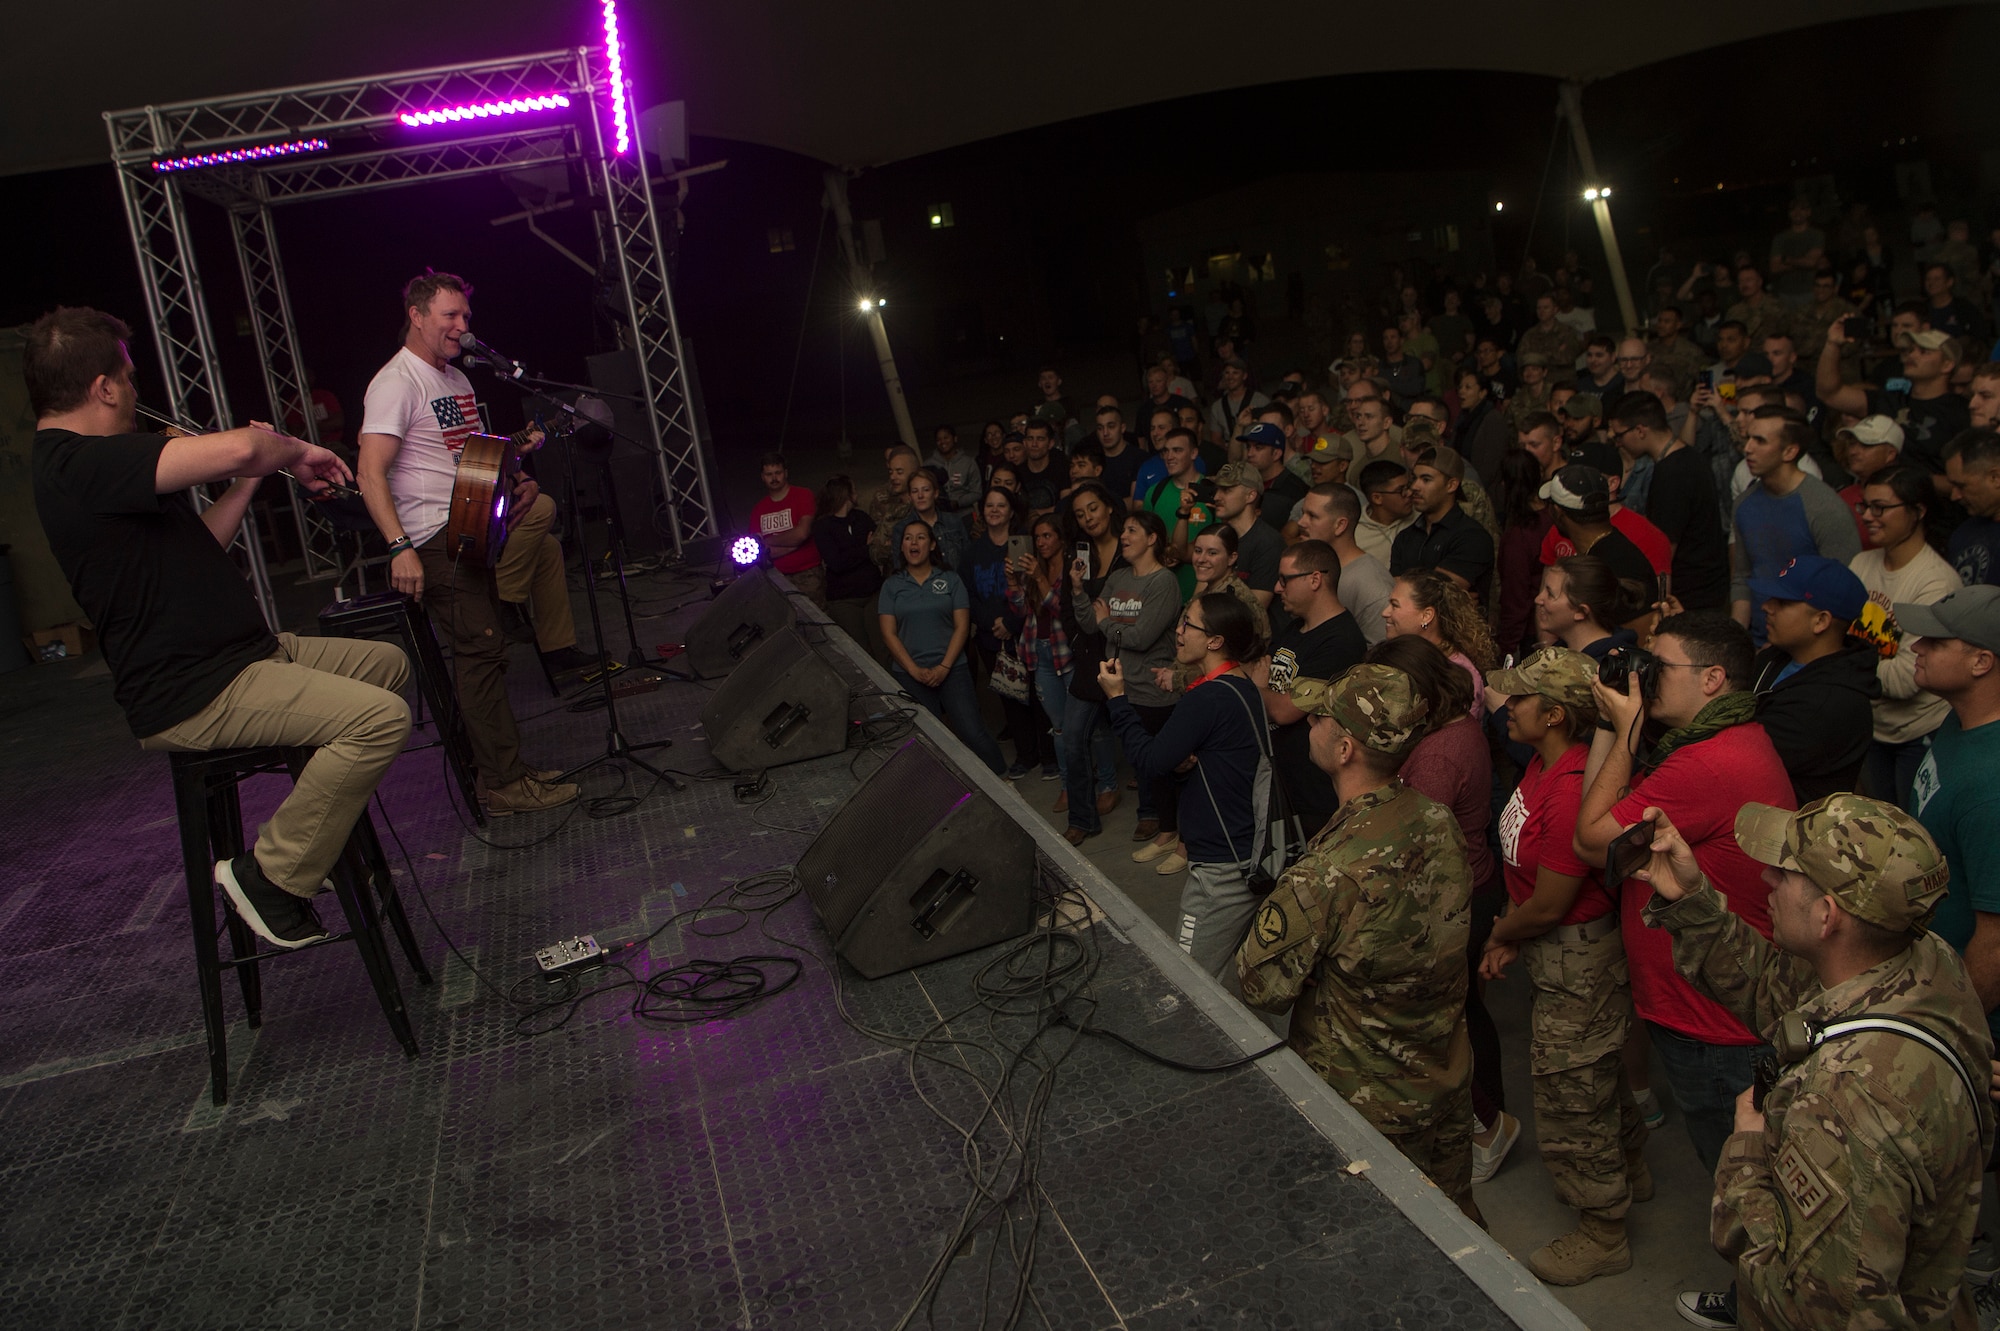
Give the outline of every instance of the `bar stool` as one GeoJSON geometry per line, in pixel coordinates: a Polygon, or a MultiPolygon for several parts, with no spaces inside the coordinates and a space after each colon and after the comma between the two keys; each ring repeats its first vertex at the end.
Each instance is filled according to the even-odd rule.
{"type": "Polygon", "coordinates": [[[221,974],[230,968],[237,972],[249,1026],[259,1028],[262,1016],[260,963],[351,940],[357,947],[389,1026],[409,1058],[415,1058],[418,1048],[377,912],[377,901],[395,931],[405,958],[422,985],[432,984],[367,811],[364,807],[332,872],[334,888],[349,930],[286,952],[259,952],[259,939],[214,882],[214,863],[244,854],[245,841],[238,786],[245,779],[256,774],[285,772],[295,781],[314,751],[308,748],[269,746],[171,754],[170,758],[211,1068],[211,1101],[218,1106],[227,1103],[228,1065],[221,974]],[[216,902],[219,896],[231,945],[230,959],[219,956],[216,902]]]}
{"type": "Polygon", "coordinates": [[[485,827],[486,817],[477,794],[474,764],[450,672],[429,620],[416,601],[400,592],[389,591],[329,604],[319,613],[320,628],[325,635],[399,642],[411,663],[419,695],[417,724],[422,724],[422,710],[427,706],[436,723],[437,745],[443,747],[447,763],[477,824],[485,827]]]}

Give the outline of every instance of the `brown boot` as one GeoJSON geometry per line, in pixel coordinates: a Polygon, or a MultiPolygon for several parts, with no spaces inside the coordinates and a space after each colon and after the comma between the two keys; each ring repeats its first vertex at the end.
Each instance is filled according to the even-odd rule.
{"type": "Polygon", "coordinates": [[[1633,1202],[1645,1202],[1653,1199],[1655,1192],[1653,1178],[1644,1156],[1643,1148],[1625,1153],[1625,1169],[1630,1190],[1630,1197],[1633,1202]]]}
{"type": "Polygon", "coordinates": [[[1581,1215],[1577,1229],[1555,1239],[1529,1256],[1526,1263],[1544,1283],[1565,1286],[1580,1285],[1599,1276],[1619,1273],[1630,1269],[1632,1262],[1623,1220],[1604,1220],[1586,1212],[1581,1215]]]}
{"type": "Polygon", "coordinates": [[[490,817],[508,816],[515,813],[553,809],[572,802],[578,797],[579,789],[574,783],[548,784],[531,775],[524,776],[505,786],[486,789],[483,800],[485,810],[490,817]]]}

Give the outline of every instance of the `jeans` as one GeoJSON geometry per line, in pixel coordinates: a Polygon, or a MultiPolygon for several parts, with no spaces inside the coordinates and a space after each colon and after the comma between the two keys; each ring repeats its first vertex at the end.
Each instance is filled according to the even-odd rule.
{"type": "Polygon", "coordinates": [[[1066,747],[1062,740],[1062,730],[1068,703],[1067,674],[1056,671],[1044,652],[1038,656],[1034,669],[1035,693],[1048,719],[1055,742],[1058,770],[1066,782],[1068,759],[1066,747]]]}
{"type": "MultiPolygon", "coordinates": [[[[1176,832],[1178,827],[1178,805],[1183,778],[1181,774],[1170,771],[1149,782],[1142,779],[1138,790],[1137,815],[1139,820],[1157,819],[1159,832],[1176,832]]],[[[1154,707],[1134,703],[1132,708],[1148,735],[1157,737],[1173,714],[1173,705],[1154,707]]]]}
{"type": "Polygon", "coordinates": [[[1102,820],[1096,809],[1096,794],[1117,789],[1116,745],[1106,722],[1104,704],[1080,699],[1066,693],[1062,694],[1063,776],[1068,797],[1068,825],[1093,836],[1102,831],[1102,820]]]}
{"type": "Polygon", "coordinates": [[[936,688],[915,681],[898,666],[891,668],[892,677],[907,694],[937,717],[947,722],[958,737],[995,775],[1005,775],[1006,768],[998,742],[983,728],[971,668],[962,656],[952,667],[944,683],[936,688]]]}
{"type": "Polygon", "coordinates": [[[1772,1052],[1768,1045],[1731,1046],[1707,1044],[1649,1021],[1654,1051],[1659,1059],[1674,1098],[1684,1113],[1689,1134],[1704,1168],[1712,1177],[1727,1139],[1734,1130],[1735,1100],[1754,1080],[1754,1066],[1759,1057],[1772,1052]]]}
{"type": "Polygon", "coordinates": [[[1864,759],[1861,784],[1868,795],[1910,811],[1910,801],[1915,774],[1929,748],[1931,736],[1927,735],[1913,740],[1893,744],[1872,740],[1864,759]]]}

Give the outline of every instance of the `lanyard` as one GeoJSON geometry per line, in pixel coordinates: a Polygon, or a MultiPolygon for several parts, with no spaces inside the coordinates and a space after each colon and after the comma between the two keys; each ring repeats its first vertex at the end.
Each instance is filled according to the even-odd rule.
{"type": "Polygon", "coordinates": [[[1225,661],[1225,663],[1213,671],[1191,682],[1186,691],[1191,692],[1195,688],[1219,676],[1237,668],[1237,663],[1233,661],[1225,661]]]}

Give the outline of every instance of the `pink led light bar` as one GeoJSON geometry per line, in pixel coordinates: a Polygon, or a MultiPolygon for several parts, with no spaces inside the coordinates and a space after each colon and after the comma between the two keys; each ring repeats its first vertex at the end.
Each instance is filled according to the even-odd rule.
{"type": "Polygon", "coordinates": [[[399,119],[405,126],[416,127],[568,107],[570,102],[566,95],[557,93],[545,95],[399,114],[399,119]]]}
{"type": "Polygon", "coordinates": [[[622,48],[618,27],[616,0],[602,0],[603,22],[611,81],[612,115],[614,131],[614,151],[622,155],[628,151],[631,141],[628,114],[628,90],[623,69],[622,48]]]}
{"type": "Polygon", "coordinates": [[[158,173],[163,173],[260,160],[322,150],[329,148],[328,140],[311,139],[261,145],[249,148],[159,160],[152,162],[152,169],[158,173]]]}

